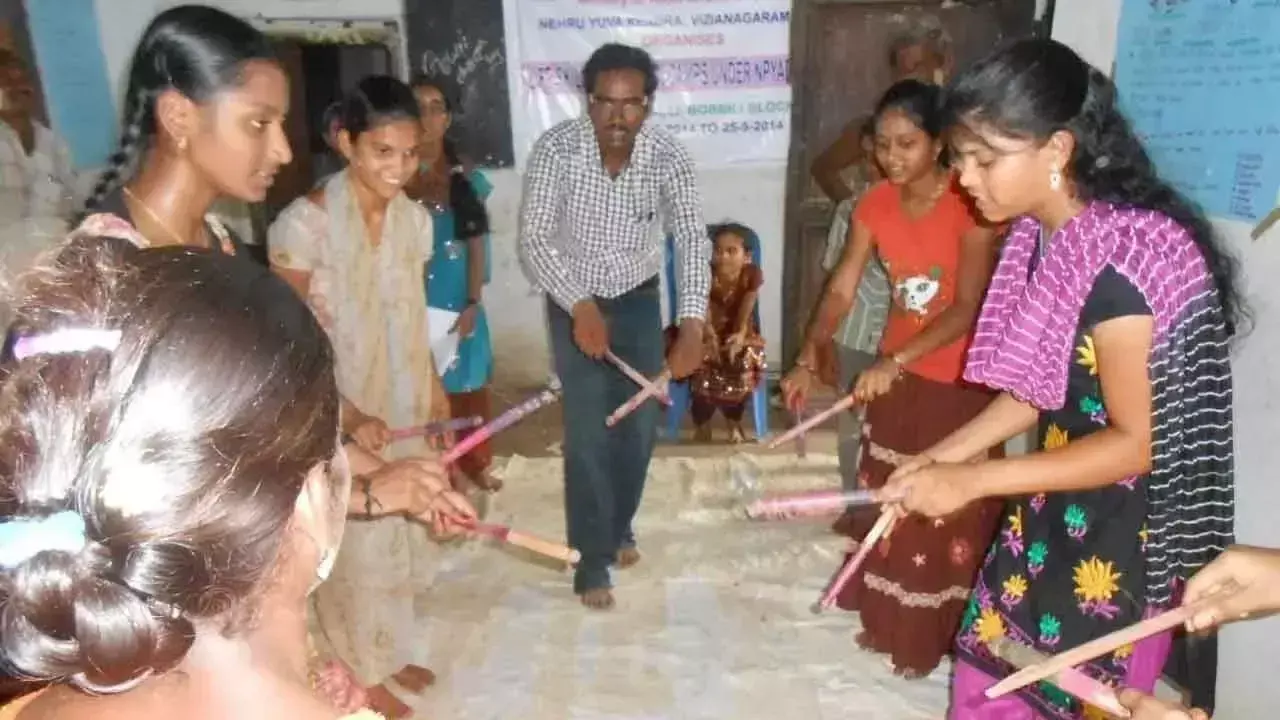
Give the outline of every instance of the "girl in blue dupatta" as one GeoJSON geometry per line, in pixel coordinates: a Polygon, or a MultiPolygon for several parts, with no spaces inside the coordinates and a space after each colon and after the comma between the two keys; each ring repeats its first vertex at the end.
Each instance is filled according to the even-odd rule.
{"type": "MultiPolygon", "coordinates": [[[[450,331],[461,335],[456,357],[441,376],[453,419],[480,416],[487,421],[491,415],[488,387],[492,375],[493,357],[490,333],[482,302],[482,290],[491,278],[489,219],[484,203],[493,187],[481,171],[465,168],[448,133],[457,96],[453,83],[445,78],[419,77],[412,84],[422,114],[421,168],[405,192],[430,211],[434,224],[434,251],[426,269],[427,306],[460,314],[450,331]]],[[[462,476],[480,488],[492,491],[499,489],[501,483],[487,473],[493,457],[487,441],[460,459],[458,467],[462,476]]],[[[460,431],[459,440],[471,431],[460,431]]]]}

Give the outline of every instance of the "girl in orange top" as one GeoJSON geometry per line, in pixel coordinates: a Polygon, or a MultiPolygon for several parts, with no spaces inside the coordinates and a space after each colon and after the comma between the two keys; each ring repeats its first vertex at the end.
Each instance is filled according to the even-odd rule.
{"type": "MultiPolygon", "coordinates": [[[[858,485],[878,489],[902,460],[919,453],[978,414],[992,398],[986,391],[961,383],[964,356],[994,261],[994,231],[981,227],[942,160],[938,87],[906,80],[889,89],[876,108],[876,158],[887,179],[866,193],[855,208],[843,257],[832,276],[795,367],[783,381],[784,395],[792,409],[802,406],[812,384],[816,347],[852,305],[862,270],[874,250],[883,262],[895,291],[877,362],[859,376],[851,390],[867,407],[858,485]]],[[[863,649],[888,654],[897,675],[917,678],[929,674],[949,651],[983,552],[993,536],[999,504],[972,505],[943,523],[914,516],[899,520],[890,539],[884,539],[840,597],[840,607],[861,612],[863,628],[856,641],[863,649]]],[[[879,510],[870,508],[846,514],[836,528],[859,541],[865,535],[879,510]]]]}

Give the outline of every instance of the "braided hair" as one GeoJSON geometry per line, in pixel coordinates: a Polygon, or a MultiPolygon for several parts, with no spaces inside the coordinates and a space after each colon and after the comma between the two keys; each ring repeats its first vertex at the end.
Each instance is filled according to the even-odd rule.
{"type": "Polygon", "coordinates": [[[185,5],[170,9],[158,15],[145,30],[132,59],[124,102],[123,124],[118,145],[85,203],[84,214],[95,211],[106,198],[129,178],[157,132],[156,102],[165,90],[173,90],[198,103],[207,101],[220,91],[239,84],[244,64],[254,60],[276,60],[268,38],[247,23],[222,11],[200,5],[185,5]]]}

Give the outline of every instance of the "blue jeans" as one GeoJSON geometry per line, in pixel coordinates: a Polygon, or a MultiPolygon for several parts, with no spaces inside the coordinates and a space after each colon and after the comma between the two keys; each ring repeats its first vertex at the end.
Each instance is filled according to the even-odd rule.
{"type": "MultiPolygon", "coordinates": [[[[609,571],[619,549],[635,546],[632,522],[640,503],[660,419],[660,407],[655,399],[647,402],[612,428],[605,427],[606,417],[640,388],[606,360],[592,360],[580,351],[573,339],[572,316],[548,299],[547,308],[555,370],[563,385],[565,501],[568,543],[582,554],[573,582],[575,594],[611,586],[609,571]]],[[[659,285],[656,278],[619,297],[595,299],[607,324],[610,349],[642,374],[652,377],[662,371],[663,347],[659,285]]]]}

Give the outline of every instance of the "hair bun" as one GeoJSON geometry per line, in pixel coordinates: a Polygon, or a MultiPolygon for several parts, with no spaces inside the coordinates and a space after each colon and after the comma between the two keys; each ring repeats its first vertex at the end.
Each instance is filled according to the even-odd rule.
{"type": "Polygon", "coordinates": [[[61,551],[43,552],[11,569],[3,583],[5,600],[0,616],[0,652],[19,675],[38,680],[65,680],[93,693],[113,693],[128,690],[154,672],[167,671],[185,655],[195,636],[189,621],[168,614],[136,592],[110,577],[111,559],[108,549],[100,543],[92,542],[79,554],[61,551]]]}

